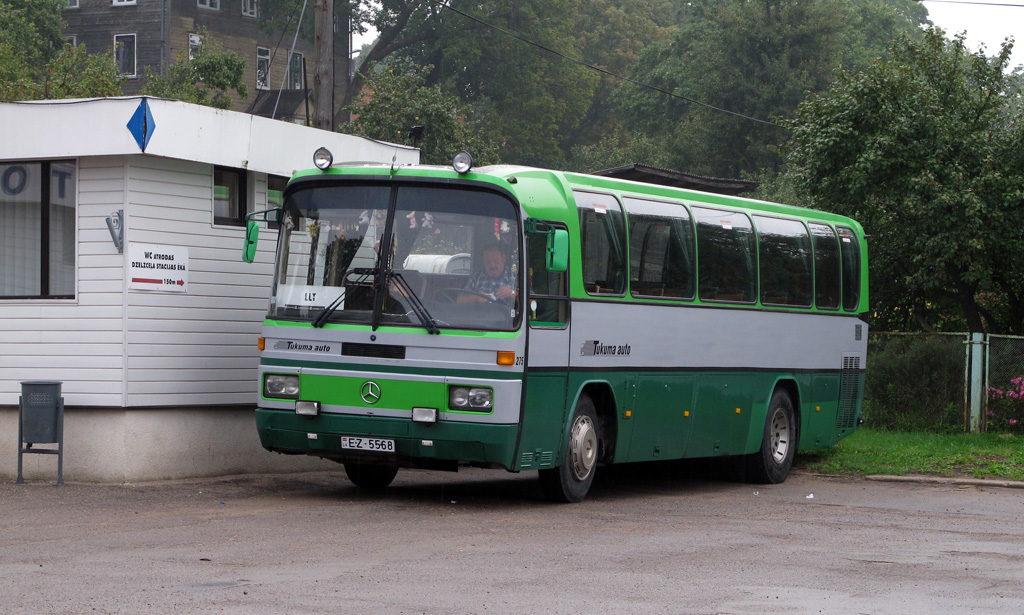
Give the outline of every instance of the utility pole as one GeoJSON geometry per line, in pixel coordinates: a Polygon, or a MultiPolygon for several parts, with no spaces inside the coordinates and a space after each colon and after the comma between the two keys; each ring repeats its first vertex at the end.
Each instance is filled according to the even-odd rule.
{"type": "Polygon", "coordinates": [[[334,87],[333,74],[334,22],[334,0],[315,0],[314,8],[315,12],[315,42],[316,71],[314,79],[314,127],[325,130],[334,131],[333,120],[333,91],[334,87]]]}

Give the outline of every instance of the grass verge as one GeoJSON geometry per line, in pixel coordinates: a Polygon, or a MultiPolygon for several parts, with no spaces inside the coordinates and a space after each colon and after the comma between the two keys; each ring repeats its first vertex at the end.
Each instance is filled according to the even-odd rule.
{"type": "Polygon", "coordinates": [[[1024,481],[1024,436],[1012,434],[965,434],[951,435],[919,433],[876,431],[862,428],[833,448],[797,454],[794,464],[795,468],[828,474],[874,475],[931,475],[1024,481]]]}

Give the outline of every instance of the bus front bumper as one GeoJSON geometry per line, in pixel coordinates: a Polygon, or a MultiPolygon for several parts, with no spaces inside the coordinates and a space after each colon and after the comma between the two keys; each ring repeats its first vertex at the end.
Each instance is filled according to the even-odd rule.
{"type": "Polygon", "coordinates": [[[315,456],[342,462],[353,461],[395,464],[401,467],[421,467],[452,470],[459,465],[480,465],[500,467],[509,470],[513,467],[518,425],[470,423],[451,421],[442,421],[430,424],[413,422],[409,419],[326,414],[311,417],[298,415],[289,410],[256,408],[257,430],[263,447],[273,452],[315,456]],[[394,452],[365,451],[342,448],[342,438],[351,436],[393,441],[394,452]]]}

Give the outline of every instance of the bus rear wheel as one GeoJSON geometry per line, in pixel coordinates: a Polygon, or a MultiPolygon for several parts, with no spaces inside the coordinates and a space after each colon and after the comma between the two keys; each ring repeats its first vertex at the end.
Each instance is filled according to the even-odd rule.
{"type": "Polygon", "coordinates": [[[365,490],[378,490],[386,488],[396,477],[398,470],[398,466],[379,464],[372,464],[356,462],[344,462],[344,468],[347,476],[351,482],[359,488],[365,490]]]}
{"type": "Polygon", "coordinates": [[[569,503],[579,502],[586,496],[593,482],[599,453],[600,439],[596,410],[593,402],[588,395],[582,394],[576,406],[563,462],[557,468],[541,470],[539,476],[542,489],[546,497],[553,501],[569,503]]]}
{"type": "Polygon", "coordinates": [[[788,477],[796,451],[796,425],[794,408],[789,394],[784,389],[778,389],[773,393],[769,406],[760,450],[747,456],[746,461],[747,481],[764,484],[775,484],[783,482],[788,477]]]}

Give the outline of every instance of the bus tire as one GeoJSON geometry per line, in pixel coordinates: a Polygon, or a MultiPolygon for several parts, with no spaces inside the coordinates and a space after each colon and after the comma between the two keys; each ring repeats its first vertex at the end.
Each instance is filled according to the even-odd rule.
{"type": "Polygon", "coordinates": [[[593,483],[600,447],[600,437],[596,410],[593,402],[585,392],[579,398],[573,416],[565,457],[557,468],[541,470],[539,476],[542,489],[548,499],[556,502],[573,503],[583,500],[593,483]]]}
{"type": "Polygon", "coordinates": [[[349,480],[357,487],[364,490],[380,490],[385,488],[393,481],[397,474],[399,467],[392,465],[362,463],[358,462],[344,462],[344,469],[349,480]]]}
{"type": "Polygon", "coordinates": [[[773,393],[766,418],[760,450],[746,456],[746,477],[748,482],[767,484],[775,484],[784,482],[790,471],[796,451],[796,424],[794,407],[788,393],[780,388],[773,393]]]}

